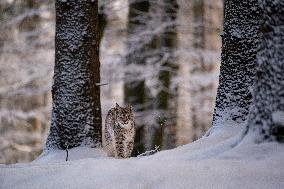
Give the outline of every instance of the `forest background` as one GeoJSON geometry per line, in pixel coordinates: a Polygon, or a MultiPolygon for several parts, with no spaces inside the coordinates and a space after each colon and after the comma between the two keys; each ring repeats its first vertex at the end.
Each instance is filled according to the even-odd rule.
{"type": "MultiPolygon", "coordinates": [[[[140,154],[147,150],[158,148],[161,150],[168,149],[194,141],[201,137],[211,125],[219,72],[222,28],[223,20],[223,0],[165,0],[161,1],[149,0],[145,1],[135,0],[107,0],[99,2],[100,29],[101,37],[100,50],[101,72],[101,94],[102,118],[105,118],[107,111],[117,103],[121,105],[130,103],[134,106],[137,131],[133,156],[140,154]]],[[[2,0],[0,4],[0,77],[0,163],[30,162],[41,153],[50,124],[51,102],[51,90],[54,65],[54,44],[55,22],[54,0],[2,0]]]]}

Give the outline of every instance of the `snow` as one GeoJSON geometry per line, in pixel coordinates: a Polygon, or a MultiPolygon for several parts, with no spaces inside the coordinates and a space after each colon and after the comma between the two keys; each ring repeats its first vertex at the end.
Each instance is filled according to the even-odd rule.
{"type": "Polygon", "coordinates": [[[0,165],[0,188],[10,189],[11,188],[27,188],[31,189],[36,188],[124,188],[129,188],[133,189],[138,188],[200,188],[204,189],[209,188],[228,189],[232,188],[253,189],[271,188],[276,189],[284,188],[284,145],[272,142],[257,144],[252,141],[252,133],[245,137],[236,147],[232,148],[231,145],[238,141],[245,127],[230,125],[216,127],[212,130],[210,135],[190,144],[185,145],[172,150],[162,151],[150,156],[138,157],[126,159],[116,159],[109,157],[100,149],[95,149],[79,147],[69,150],[69,161],[65,161],[66,151],[55,151],[41,156],[33,162],[28,164],[0,165]]]}

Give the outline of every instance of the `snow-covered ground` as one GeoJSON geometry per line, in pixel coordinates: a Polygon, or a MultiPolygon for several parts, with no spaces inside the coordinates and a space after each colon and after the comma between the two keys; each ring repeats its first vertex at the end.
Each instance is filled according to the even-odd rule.
{"type": "Polygon", "coordinates": [[[69,162],[65,161],[66,154],[63,150],[43,155],[33,162],[28,164],[0,165],[0,189],[21,188],[29,189],[38,188],[96,188],[101,189],[105,188],[142,189],[149,189],[168,188],[173,189],[184,188],[188,189],[193,188],[210,189],[214,188],[223,189],[246,189],[261,188],[272,189],[284,189],[284,145],[272,142],[268,143],[254,144],[249,136],[245,137],[240,144],[233,148],[231,146],[235,144],[239,140],[243,128],[235,126],[220,126],[212,131],[210,136],[204,137],[193,143],[176,148],[172,150],[162,151],[151,156],[140,157],[125,159],[117,159],[106,157],[104,152],[99,149],[77,148],[69,151],[69,162]]]}

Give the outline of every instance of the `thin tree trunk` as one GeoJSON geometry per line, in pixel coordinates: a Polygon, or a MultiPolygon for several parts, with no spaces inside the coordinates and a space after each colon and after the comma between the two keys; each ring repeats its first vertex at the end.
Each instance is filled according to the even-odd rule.
{"type": "Polygon", "coordinates": [[[79,3],[74,0],[63,1],[61,0],[56,0],[55,6],[56,8],[56,25],[55,48],[55,58],[54,81],[52,89],[53,106],[52,113],[52,121],[49,135],[46,144],[47,149],[57,148],[62,149],[66,149],[83,145],[93,147],[101,145],[101,116],[100,93],[100,88],[95,84],[100,82],[100,66],[98,54],[99,50],[98,30],[97,26],[98,22],[98,1],[84,0],[79,3]]]}
{"type": "MultiPolygon", "coordinates": [[[[40,23],[40,16],[37,14],[36,14],[32,16],[27,16],[19,25],[19,31],[22,32],[31,32],[37,28],[40,23]]],[[[25,9],[32,11],[33,9],[37,9],[40,7],[40,3],[35,0],[24,0],[26,1],[22,1],[22,8],[25,9]]],[[[32,35],[27,37],[26,38],[26,43],[31,44],[32,42],[33,44],[36,39],[37,41],[38,35],[32,35]]]]}
{"type": "Polygon", "coordinates": [[[164,129],[162,135],[163,140],[161,145],[165,149],[167,149],[175,147],[176,137],[175,139],[176,131],[176,113],[175,115],[176,109],[176,93],[171,85],[171,81],[175,74],[177,70],[177,66],[176,61],[174,56],[174,52],[176,47],[177,37],[176,26],[176,22],[178,6],[176,0],[163,0],[163,7],[162,19],[163,23],[169,24],[164,29],[161,35],[161,51],[164,56],[168,56],[167,60],[162,64],[162,69],[159,74],[159,80],[162,86],[162,91],[158,95],[158,109],[163,112],[160,116],[160,123],[164,129]]]}
{"type": "Polygon", "coordinates": [[[194,21],[194,51],[195,57],[194,55],[191,61],[191,75],[192,79],[201,78],[196,81],[191,82],[192,88],[191,92],[192,94],[193,108],[192,112],[193,132],[193,136],[192,140],[195,140],[203,136],[206,131],[211,127],[212,120],[213,108],[215,103],[214,101],[216,97],[214,93],[217,89],[218,84],[215,79],[215,75],[219,72],[219,65],[220,61],[217,55],[221,52],[219,52],[221,45],[220,35],[222,26],[223,16],[223,0],[208,1],[202,0],[195,0],[193,5],[194,21]],[[203,82],[203,77],[212,78],[210,82],[203,82]]]}
{"type": "Polygon", "coordinates": [[[260,28],[260,20],[258,2],[257,0],[245,0],[241,1],[229,0],[225,0],[224,12],[225,10],[224,19],[224,31],[222,37],[222,56],[219,80],[219,86],[217,92],[216,102],[213,119],[213,127],[219,124],[223,124],[227,121],[234,121],[238,123],[244,123],[247,117],[252,100],[251,90],[254,80],[257,48],[259,43],[258,33],[260,28]]]}
{"type": "Polygon", "coordinates": [[[107,25],[107,16],[104,9],[104,8],[103,4],[100,8],[100,11],[98,15],[98,35],[99,43],[101,43],[104,33],[105,29],[107,25]]]}
{"type": "MultiPolygon", "coordinates": [[[[192,47],[194,50],[194,54],[190,62],[191,64],[191,68],[190,73],[192,78],[198,74],[204,74],[206,67],[204,60],[204,56],[202,52],[205,50],[205,4],[204,0],[193,0],[192,3],[193,25],[193,35],[194,37],[192,41],[193,43],[192,47]]],[[[197,140],[202,134],[205,126],[204,121],[206,119],[203,110],[202,112],[203,102],[205,101],[199,100],[203,98],[203,94],[207,92],[204,86],[200,87],[198,83],[194,83],[197,89],[191,89],[191,93],[194,104],[191,108],[192,127],[192,131],[190,140],[193,141],[197,140]],[[199,115],[201,115],[203,119],[199,119],[199,115]]]]}
{"type": "MultiPolygon", "coordinates": [[[[145,59],[144,54],[146,50],[146,45],[144,45],[138,49],[134,46],[138,44],[131,40],[136,37],[138,31],[142,31],[145,26],[145,22],[141,21],[140,16],[148,12],[150,5],[148,0],[144,0],[146,1],[130,2],[129,6],[128,25],[128,38],[130,38],[130,42],[128,42],[128,49],[132,50],[135,49],[135,51],[127,56],[127,64],[133,64],[144,65],[145,59]]],[[[133,107],[135,112],[139,114],[145,109],[146,94],[144,80],[140,81],[125,81],[124,90],[124,98],[125,103],[130,103],[133,107]]],[[[133,155],[137,155],[144,151],[144,125],[140,125],[137,122],[136,127],[135,144],[134,146],[133,155]]],[[[127,78],[128,73],[126,73],[127,78]]]]}
{"type": "Polygon", "coordinates": [[[101,47],[100,58],[102,65],[101,70],[101,79],[104,81],[108,81],[108,85],[101,88],[101,100],[104,101],[103,112],[107,113],[111,106],[115,105],[115,103],[122,105],[124,101],[124,85],[123,79],[124,73],[121,71],[125,60],[126,48],[126,36],[127,24],[128,8],[125,8],[126,0],[113,0],[102,5],[103,9],[102,11],[105,15],[105,29],[104,36],[101,42],[101,47]],[[120,7],[116,6],[120,3],[120,7]]]}
{"type": "MultiPolygon", "coordinates": [[[[124,74],[122,68],[124,67],[126,50],[126,43],[125,43],[127,35],[126,36],[127,22],[128,12],[128,8],[126,8],[127,0],[113,0],[110,2],[106,1],[102,2],[101,9],[101,13],[104,17],[105,28],[104,30],[103,37],[101,40],[100,51],[101,73],[101,80],[108,83],[108,85],[101,87],[101,100],[103,104],[102,109],[102,116],[103,124],[106,123],[104,119],[109,109],[117,103],[122,106],[124,102],[124,83],[123,78],[124,74]],[[116,6],[119,5],[119,7],[116,6]]],[[[103,142],[106,142],[103,134],[103,142]]],[[[104,126],[102,131],[104,134],[104,126]]]]}
{"type": "Polygon", "coordinates": [[[256,141],[259,142],[266,140],[267,141],[275,141],[284,142],[284,50],[284,1],[262,0],[261,3],[261,7],[264,13],[264,25],[261,31],[261,44],[257,56],[256,77],[254,87],[252,108],[249,115],[249,120],[248,124],[252,130],[256,132],[256,141]]]}

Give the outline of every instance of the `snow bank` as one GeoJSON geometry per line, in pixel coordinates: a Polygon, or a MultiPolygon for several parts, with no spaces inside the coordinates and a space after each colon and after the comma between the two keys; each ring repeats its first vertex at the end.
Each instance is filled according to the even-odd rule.
{"type": "Polygon", "coordinates": [[[78,148],[69,151],[69,161],[65,163],[66,152],[62,151],[58,151],[43,155],[33,162],[28,164],[0,165],[0,188],[10,189],[11,188],[27,188],[31,189],[36,188],[117,188],[145,189],[150,188],[168,188],[172,189],[183,188],[200,188],[204,189],[208,188],[229,189],[246,188],[251,189],[255,188],[260,189],[265,188],[284,189],[284,146],[277,143],[268,143],[256,144],[251,141],[249,136],[244,139],[240,144],[233,148],[231,146],[235,144],[239,139],[242,131],[242,127],[230,126],[218,127],[212,131],[210,135],[190,144],[182,146],[172,150],[163,151],[151,156],[125,159],[117,159],[106,157],[104,152],[100,149],[78,148]]]}

